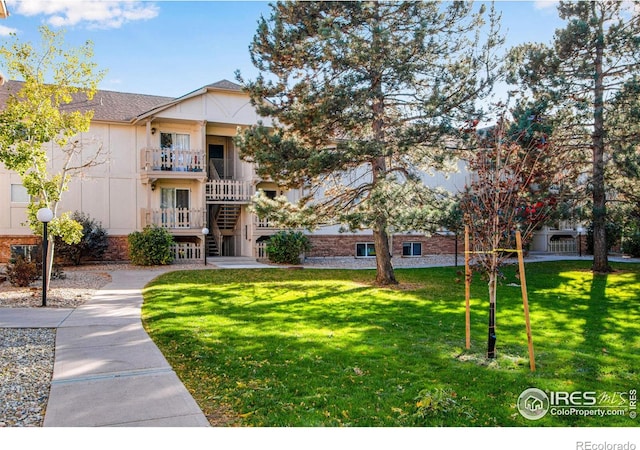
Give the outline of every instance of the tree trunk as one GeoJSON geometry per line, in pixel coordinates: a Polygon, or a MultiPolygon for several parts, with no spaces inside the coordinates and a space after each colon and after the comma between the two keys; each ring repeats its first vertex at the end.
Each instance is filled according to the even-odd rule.
{"type": "Polygon", "coordinates": [[[391,261],[391,253],[390,251],[388,235],[386,231],[386,220],[383,216],[376,220],[376,224],[373,231],[375,251],[376,251],[376,267],[377,271],[376,276],[376,283],[380,285],[385,285],[398,284],[391,261]]]}
{"type": "MultiPolygon", "coordinates": [[[[48,241],[47,257],[46,266],[47,270],[46,272],[47,282],[46,284],[48,289],[50,285],[52,269],[53,267],[54,254],[55,246],[55,242],[54,238],[49,238],[48,241]]],[[[45,262],[42,263],[45,264],[45,262]]]]}
{"type": "MultiPolygon", "coordinates": [[[[605,149],[604,136],[604,91],[603,68],[604,39],[596,39],[595,73],[594,96],[594,126],[592,138],[593,156],[593,191],[592,195],[593,201],[593,249],[594,255],[593,272],[606,272],[610,270],[608,262],[608,252],[606,236],[606,195],[604,175],[605,170],[604,153],[605,149]]],[[[601,36],[605,33],[601,28],[601,36]]]]}
{"type": "Polygon", "coordinates": [[[489,316],[487,358],[491,359],[496,358],[496,333],[495,324],[497,288],[497,271],[492,270],[489,274],[489,281],[488,285],[489,291],[489,316]]]}

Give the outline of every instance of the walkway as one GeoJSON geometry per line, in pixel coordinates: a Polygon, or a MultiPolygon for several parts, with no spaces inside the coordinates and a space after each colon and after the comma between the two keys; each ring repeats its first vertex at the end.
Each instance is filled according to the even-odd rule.
{"type": "Polygon", "coordinates": [[[0,327],[57,327],[54,369],[44,423],[44,427],[98,427],[103,426],[150,427],[209,426],[207,419],[159,350],[142,327],[141,318],[142,295],[141,288],[168,269],[120,271],[110,272],[113,280],[83,305],[75,309],[5,309],[0,320],[0,327]]]}

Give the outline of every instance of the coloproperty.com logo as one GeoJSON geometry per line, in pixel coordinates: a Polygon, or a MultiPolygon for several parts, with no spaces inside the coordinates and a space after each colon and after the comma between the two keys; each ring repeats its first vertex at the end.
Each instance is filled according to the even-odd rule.
{"type": "Polygon", "coordinates": [[[576,391],[572,392],[560,391],[552,391],[546,392],[536,388],[528,388],[519,395],[517,402],[517,408],[521,415],[530,420],[538,420],[548,414],[556,416],[595,416],[599,417],[614,416],[626,416],[632,419],[637,417],[636,407],[637,409],[636,389],[631,389],[627,391],[605,392],[587,391],[576,391]]]}

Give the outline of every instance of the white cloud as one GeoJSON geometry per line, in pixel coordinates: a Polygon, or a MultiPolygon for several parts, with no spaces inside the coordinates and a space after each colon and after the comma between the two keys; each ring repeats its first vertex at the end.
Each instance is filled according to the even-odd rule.
{"type": "Polygon", "coordinates": [[[118,28],[127,22],[152,19],[159,14],[159,8],[154,2],[126,0],[6,0],[11,14],[19,14],[29,16],[42,15],[46,16],[46,22],[53,26],[69,26],[82,25],[92,28],[118,28]]]}
{"type": "Polygon", "coordinates": [[[558,3],[560,3],[556,0],[535,0],[534,3],[534,8],[540,10],[553,8],[555,9],[556,8],[558,3]]]}
{"type": "Polygon", "coordinates": [[[2,25],[0,25],[0,36],[8,36],[12,33],[17,33],[18,30],[14,28],[12,28],[2,25]]]}

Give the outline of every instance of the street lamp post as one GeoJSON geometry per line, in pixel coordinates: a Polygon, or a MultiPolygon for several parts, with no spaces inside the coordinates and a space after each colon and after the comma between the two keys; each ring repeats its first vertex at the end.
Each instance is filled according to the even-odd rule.
{"type": "Polygon", "coordinates": [[[582,247],[581,243],[582,239],[581,240],[581,235],[584,230],[582,226],[580,226],[577,228],[578,234],[578,241],[579,257],[582,257],[582,247]]]}
{"type": "Polygon", "coordinates": [[[43,223],[42,255],[42,277],[43,281],[42,294],[42,306],[45,307],[47,306],[46,302],[47,282],[47,261],[48,239],[48,224],[53,218],[53,213],[50,209],[45,207],[38,210],[36,216],[38,220],[43,223]]]}
{"type": "Polygon", "coordinates": [[[206,243],[206,237],[209,233],[209,229],[206,227],[205,226],[202,230],[203,238],[203,247],[204,263],[205,267],[207,264],[206,243]]]}

